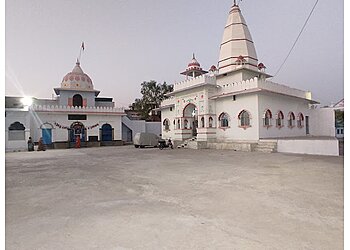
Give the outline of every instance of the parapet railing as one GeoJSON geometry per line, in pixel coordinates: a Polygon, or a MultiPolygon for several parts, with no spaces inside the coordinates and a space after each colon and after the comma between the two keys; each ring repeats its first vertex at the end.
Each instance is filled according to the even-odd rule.
{"type": "Polygon", "coordinates": [[[269,91],[277,93],[284,94],[301,98],[303,98],[311,100],[311,93],[307,91],[299,90],[300,89],[291,88],[287,86],[262,79],[258,79],[257,77],[243,81],[225,84],[221,84],[216,95],[222,95],[230,93],[239,92],[256,89],[260,89],[269,91]]]}
{"type": "Polygon", "coordinates": [[[73,112],[100,112],[107,113],[124,113],[125,109],[124,108],[106,107],[77,107],[71,106],[51,105],[33,105],[32,104],[31,109],[35,111],[47,111],[52,112],[56,111],[73,112]]]}
{"type": "Polygon", "coordinates": [[[174,91],[178,91],[181,90],[194,86],[202,84],[207,84],[216,85],[216,77],[214,76],[202,75],[197,77],[182,81],[174,84],[174,91]]]}

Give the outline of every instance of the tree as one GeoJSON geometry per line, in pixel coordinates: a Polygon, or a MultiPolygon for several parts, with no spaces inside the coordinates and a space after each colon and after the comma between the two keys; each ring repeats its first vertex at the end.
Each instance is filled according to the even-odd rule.
{"type": "MultiPolygon", "coordinates": [[[[162,85],[153,80],[152,80],[148,82],[144,81],[141,85],[141,90],[142,98],[139,98],[135,99],[134,103],[130,106],[132,110],[134,110],[140,113],[142,119],[146,119],[146,120],[150,119],[150,114],[153,109],[161,107],[160,106],[161,102],[167,98],[166,94],[172,91],[173,91],[173,85],[168,85],[165,81],[162,85]]],[[[160,116],[159,113],[158,116],[160,116]]]]}

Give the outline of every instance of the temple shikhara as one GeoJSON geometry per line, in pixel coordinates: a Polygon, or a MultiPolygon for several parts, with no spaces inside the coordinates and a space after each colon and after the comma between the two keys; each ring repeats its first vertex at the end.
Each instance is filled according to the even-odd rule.
{"type": "Polygon", "coordinates": [[[258,58],[255,47],[254,42],[240,8],[235,0],[229,12],[223,35],[222,42],[220,46],[219,61],[207,71],[203,70],[194,55],[182,75],[185,75],[185,80],[174,83],[174,90],[161,105],[162,121],[162,134],[164,138],[172,138],[176,141],[185,142],[185,146],[192,143],[193,148],[205,147],[210,148],[230,148],[250,151],[260,146],[263,148],[275,147],[278,138],[317,136],[333,136],[334,132],[332,126],[320,125],[322,117],[329,115],[321,110],[315,110],[314,105],[319,103],[313,100],[311,92],[288,87],[270,80],[271,76],[265,72],[266,67],[258,58]]]}

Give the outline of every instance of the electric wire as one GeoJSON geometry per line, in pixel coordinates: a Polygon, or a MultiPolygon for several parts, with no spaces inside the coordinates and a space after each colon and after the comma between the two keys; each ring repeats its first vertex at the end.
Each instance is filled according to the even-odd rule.
{"type": "Polygon", "coordinates": [[[316,0],[315,4],[314,5],[305,22],[294,43],[290,50],[285,59],[273,77],[276,77],[281,70],[291,54],[297,43],[305,28],[315,9],[319,1],[320,0],[316,0]]]}

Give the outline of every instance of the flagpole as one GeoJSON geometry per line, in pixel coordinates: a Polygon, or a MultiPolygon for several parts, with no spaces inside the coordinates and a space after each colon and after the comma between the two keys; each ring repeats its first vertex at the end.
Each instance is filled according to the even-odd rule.
{"type": "Polygon", "coordinates": [[[80,49],[80,50],[78,58],[79,63],[80,63],[82,54],[82,50],[83,52],[85,48],[84,47],[84,42],[82,42],[80,49]]]}

